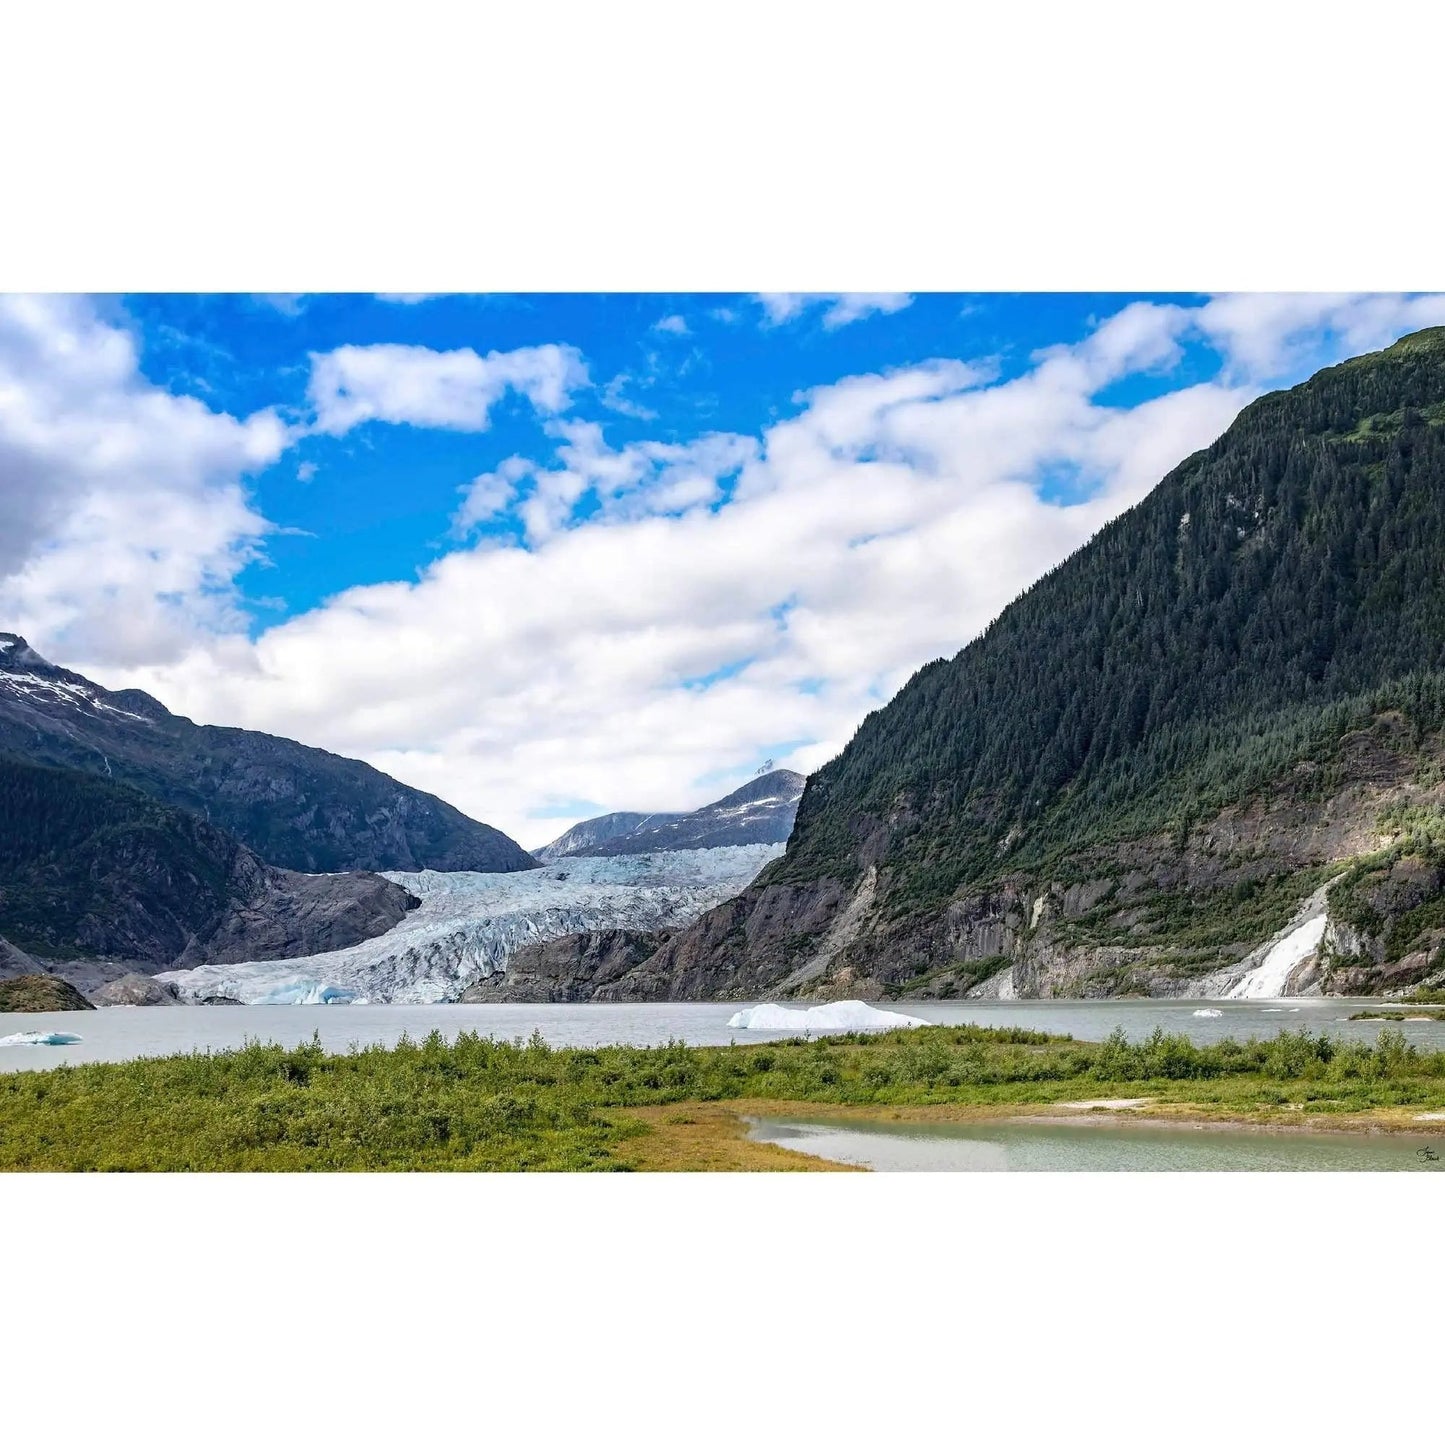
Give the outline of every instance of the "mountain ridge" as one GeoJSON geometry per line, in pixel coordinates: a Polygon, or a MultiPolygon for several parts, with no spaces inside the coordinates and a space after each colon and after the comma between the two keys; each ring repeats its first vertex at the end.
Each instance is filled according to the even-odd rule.
{"type": "Polygon", "coordinates": [[[551,863],[569,856],[617,856],[658,851],[699,849],[787,841],[805,781],[804,776],[787,769],[773,769],[751,779],[722,798],[689,813],[614,813],[583,821],[533,854],[540,860],[551,863]]]}
{"type": "Polygon", "coordinates": [[[179,807],[231,832],[269,864],[305,873],[434,868],[491,872],[536,867],[536,861],[503,832],[468,817],[440,799],[400,783],[366,764],[270,734],[196,723],[168,711],[159,701],[138,690],[109,691],[81,675],[49,663],[18,634],[0,631],[0,751],[30,762],[80,770],[130,785],[169,805],[179,807]]]}

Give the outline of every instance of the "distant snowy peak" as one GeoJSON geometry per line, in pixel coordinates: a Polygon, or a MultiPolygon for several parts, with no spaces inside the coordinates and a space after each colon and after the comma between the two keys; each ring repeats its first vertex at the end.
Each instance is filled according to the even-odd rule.
{"type": "Polygon", "coordinates": [[[564,857],[591,856],[597,857],[787,842],[806,779],[800,774],[781,768],[755,778],[718,801],[690,813],[614,813],[581,822],[533,855],[547,863],[564,857]]]}
{"type": "Polygon", "coordinates": [[[678,813],[656,813],[616,812],[580,822],[549,844],[533,850],[533,856],[545,863],[569,856],[586,856],[596,845],[639,833],[686,815],[678,813]]]}

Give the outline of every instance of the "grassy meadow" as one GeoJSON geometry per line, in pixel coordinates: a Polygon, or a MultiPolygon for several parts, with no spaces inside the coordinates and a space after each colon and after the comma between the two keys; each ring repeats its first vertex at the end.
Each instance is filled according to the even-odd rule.
{"type": "Polygon", "coordinates": [[[741,1115],[779,1109],[939,1120],[1047,1110],[1052,1105],[1121,1093],[1150,1098],[1147,1114],[1302,1126],[1416,1128],[1414,1112],[1445,1110],[1445,1052],[1418,1051],[1399,1029],[1383,1029],[1376,1044],[1344,1043],[1301,1031],[1262,1041],[1199,1044],[1160,1032],[1137,1044],[1118,1034],[1095,1044],[1014,1028],[959,1026],[703,1048],[677,1043],[651,1048],[553,1049],[540,1038],[503,1042],[465,1032],[449,1044],[439,1035],[329,1055],[317,1041],[297,1047],[252,1043],[240,1049],[0,1075],[0,1170],[178,1170],[182,1171],[800,1169],[834,1167],[746,1139],[741,1115]]]}

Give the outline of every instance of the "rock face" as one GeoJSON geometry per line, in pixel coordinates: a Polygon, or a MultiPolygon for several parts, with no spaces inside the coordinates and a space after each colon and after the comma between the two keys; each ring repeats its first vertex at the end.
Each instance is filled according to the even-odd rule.
{"type": "Polygon", "coordinates": [[[44,970],[35,959],[0,936],[0,979],[40,973],[44,970]]]}
{"type": "Polygon", "coordinates": [[[0,632],[0,750],[33,762],[86,771],[133,787],[231,832],[268,863],[307,873],[419,868],[513,871],[535,867],[535,860],[502,832],[469,818],[441,800],[401,784],[365,764],[278,737],[236,728],[200,726],[170,713],[149,695],[133,690],[110,692],[80,675],[50,664],[16,634],[0,632]]]}
{"type": "Polygon", "coordinates": [[[399,885],[373,873],[310,876],[270,866],[230,835],[179,809],[169,807],[135,790],[83,772],[30,765],[0,754],[0,928],[47,972],[63,974],[87,990],[127,972],[153,972],[167,967],[278,956],[348,945],[393,927],[417,902],[399,885]]]}
{"type": "Polygon", "coordinates": [[[608,929],[586,933],[576,933],[521,948],[507,960],[506,968],[480,978],[461,994],[459,1003],[507,1002],[579,1002],[609,996],[605,991],[646,961],[671,936],[667,931],[647,932],[623,929],[608,929]]]}
{"type": "Polygon", "coordinates": [[[807,785],[786,854],[746,890],[679,934],[624,982],[639,997],[825,996],[847,980],[870,980],[888,996],[1206,995],[1231,991],[1284,934],[1312,946],[1277,985],[1287,990],[1393,991],[1445,977],[1445,430],[1445,330],[1420,334],[1253,403],[1215,444],[1185,461],[1150,494],[1012,604],[956,657],[928,664],[807,785]],[[1318,939],[1290,928],[1316,894],[1326,917],[1318,939]]]}
{"type": "Polygon", "coordinates": [[[621,856],[657,852],[737,846],[762,843],[784,843],[789,836],[806,779],[790,770],[775,770],[750,781],[722,799],[688,814],[655,814],[615,813],[581,823],[535,853],[537,857],[552,862],[566,856],[621,856]]]}
{"type": "Polygon", "coordinates": [[[286,959],[343,948],[387,933],[420,904],[418,899],[399,883],[375,873],[354,873],[311,875],[267,867],[250,855],[239,872],[241,885],[236,896],[204,938],[192,938],[180,954],[167,962],[173,969],[240,962],[250,959],[286,959]]]}
{"type": "Polygon", "coordinates": [[[97,1007],[118,1006],[177,1006],[182,1002],[173,986],[161,983],[145,974],[129,973],[109,982],[91,992],[88,997],[91,1003],[97,1007]]]}
{"type": "Polygon", "coordinates": [[[431,872],[389,875],[422,902],[389,932],[342,950],[303,957],[210,965],[162,974],[187,999],[227,995],[245,1003],[368,1002],[428,1003],[457,1000],[472,984],[507,972],[512,958],[522,950],[573,935],[599,935],[617,931],[629,940],[624,950],[617,938],[604,945],[572,941],[540,965],[542,972],[510,993],[500,979],[490,997],[531,997],[533,988],[579,997],[592,987],[605,955],[610,979],[613,965],[641,950],[640,935],[676,929],[745,886],[780,848],[776,844],[606,858],[574,858],[533,871],[508,875],[431,872]],[[571,950],[578,970],[569,983],[565,966],[571,950]]]}
{"type": "Polygon", "coordinates": [[[870,983],[883,997],[1219,997],[1230,993],[1278,935],[1309,915],[1314,897],[1327,920],[1321,944],[1285,982],[1283,993],[1393,993],[1445,978],[1445,863],[1409,825],[1410,818],[1445,818],[1445,769],[1445,736],[1417,748],[1403,718],[1386,714],[1368,728],[1345,736],[1319,770],[1332,776],[1331,794],[1321,799],[1315,769],[1296,773],[1270,793],[1196,823],[1185,840],[1165,833],[1079,851],[1062,879],[1018,871],[980,889],[962,890],[934,915],[892,915],[879,905],[876,864],[849,887],[830,879],[801,884],[767,882],[768,874],[673,938],[608,995],[644,999],[867,997],[870,983]]]}
{"type": "Polygon", "coordinates": [[[0,1013],[71,1011],[69,1010],[93,1010],[94,1006],[70,984],[63,980],[47,974],[31,974],[0,981],[0,1013]]]}

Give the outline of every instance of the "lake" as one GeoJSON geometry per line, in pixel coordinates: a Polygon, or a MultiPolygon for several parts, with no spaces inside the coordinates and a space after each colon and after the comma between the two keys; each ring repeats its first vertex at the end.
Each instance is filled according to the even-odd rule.
{"type": "Polygon", "coordinates": [[[1124,1123],[1030,1118],[969,1124],[921,1124],[834,1119],[769,1117],[750,1121],[750,1138],[833,1161],[861,1165],[880,1172],[1001,1172],[1356,1171],[1445,1170],[1445,1158],[1433,1160],[1419,1153],[1423,1146],[1444,1157],[1445,1146],[1438,1136],[1313,1133],[1181,1124],[1124,1123]]]}
{"type": "MultiPolygon", "coordinates": [[[[778,1037],[777,1033],[729,1029],[728,1019],[746,1004],[728,1003],[424,1005],[112,1008],[89,1012],[0,1015],[0,1037],[23,1032],[63,1031],[82,1037],[72,1046],[0,1046],[0,1072],[52,1067],[67,1063],[117,1060],[199,1049],[232,1049],[251,1037],[286,1044],[308,1041],[315,1031],[328,1049],[342,1053],[353,1044],[393,1043],[404,1033],[419,1039],[435,1029],[449,1038],[466,1029],[501,1038],[527,1037],[535,1028],[554,1046],[594,1047],[605,1044],[658,1045],[675,1038],[697,1045],[747,1044],[778,1037]]],[[[1022,1026],[1097,1041],[1121,1025],[1132,1039],[1145,1037],[1157,1026],[1204,1043],[1226,1037],[1263,1037],[1300,1026],[1341,1037],[1373,1041],[1382,1025],[1375,1021],[1348,1021],[1350,1012],[1379,1005],[1378,999],[1166,1000],[1047,1000],[890,1003],[885,1006],[932,1022],[1022,1026]],[[1197,1017],[1198,1009],[1218,1010],[1218,1017],[1197,1017]]],[[[1445,1010],[1411,1008],[1406,1012],[1430,1015],[1428,1022],[1399,1025],[1420,1048],[1445,1048],[1445,1010]]]]}

